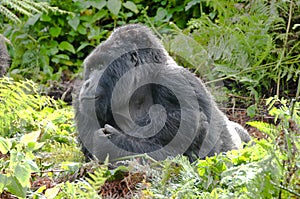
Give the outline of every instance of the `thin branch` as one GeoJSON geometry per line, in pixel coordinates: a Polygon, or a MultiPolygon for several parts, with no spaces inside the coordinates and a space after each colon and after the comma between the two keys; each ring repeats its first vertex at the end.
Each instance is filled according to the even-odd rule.
{"type": "Polygon", "coordinates": [[[279,185],[273,182],[270,183],[273,184],[273,185],[278,187],[279,188],[288,192],[298,197],[300,197],[300,194],[288,188],[283,186],[284,185],[279,185]]]}

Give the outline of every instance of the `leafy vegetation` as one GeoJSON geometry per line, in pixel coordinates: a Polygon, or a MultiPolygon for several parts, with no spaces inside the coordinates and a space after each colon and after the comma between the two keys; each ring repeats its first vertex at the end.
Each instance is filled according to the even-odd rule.
{"type": "Polygon", "coordinates": [[[49,4],[45,2],[35,2],[32,0],[11,0],[9,1],[1,1],[0,4],[0,13],[7,18],[12,21],[16,23],[21,23],[21,21],[19,17],[13,12],[11,11],[13,10],[18,13],[20,13],[26,16],[32,16],[32,12],[34,12],[38,13],[51,11],[55,12],[64,13],[64,11],[60,10],[57,8],[49,6],[49,4]]]}
{"type": "Polygon", "coordinates": [[[90,198],[113,197],[148,198],[300,198],[300,138],[300,106],[299,99],[300,87],[299,26],[300,2],[295,0],[288,1],[262,0],[249,1],[233,0],[186,0],[182,1],[166,0],[143,1],[139,0],[68,0],[64,1],[52,0],[45,1],[35,0],[0,0],[0,34],[6,37],[12,61],[8,77],[0,78],[0,190],[0,198],[90,198]],[[208,85],[221,81],[231,93],[247,96],[248,115],[255,118],[261,97],[273,96],[266,101],[269,116],[274,118],[274,122],[253,121],[248,123],[266,134],[267,139],[257,140],[242,150],[234,151],[197,161],[191,165],[186,158],[181,156],[159,162],[145,156],[122,160],[121,165],[93,162],[86,163],[80,149],[73,120],[74,114],[71,107],[62,102],[41,94],[45,85],[37,85],[34,81],[49,86],[53,81],[64,82],[71,81],[82,69],[82,62],[92,49],[108,37],[114,27],[129,23],[146,23],[163,41],[167,49],[177,62],[193,70],[205,80],[208,85]]]}
{"type": "MultiPolygon", "coordinates": [[[[188,28],[184,30],[177,29],[175,38],[171,39],[168,45],[172,53],[182,58],[189,63],[190,66],[201,72],[201,75],[212,82],[223,80],[229,80],[243,86],[231,86],[235,90],[243,91],[248,90],[258,101],[258,97],[264,96],[266,92],[272,95],[293,95],[295,89],[289,90],[289,84],[296,86],[299,78],[300,59],[299,58],[299,23],[296,22],[299,15],[299,2],[295,1],[242,1],[205,1],[210,9],[201,11],[201,17],[192,19],[188,23],[188,28]]],[[[198,4],[202,1],[191,1],[198,4]]]]}
{"type": "Polygon", "coordinates": [[[239,198],[286,198],[299,197],[300,185],[300,165],[300,129],[300,103],[295,101],[291,108],[287,100],[280,100],[275,97],[267,100],[270,112],[275,118],[275,124],[256,122],[249,123],[267,134],[269,138],[249,145],[244,149],[214,156],[190,164],[186,157],[178,157],[160,162],[155,161],[144,156],[142,160],[135,159],[125,160],[121,163],[128,166],[111,167],[108,163],[100,164],[96,162],[84,163],[82,155],[74,133],[73,114],[70,108],[45,96],[40,95],[36,85],[30,81],[16,82],[8,78],[2,78],[0,84],[1,92],[0,101],[7,104],[1,108],[7,114],[2,114],[0,118],[2,122],[0,141],[0,186],[1,198],[11,193],[19,198],[31,197],[41,199],[44,195],[48,198],[100,198],[100,196],[159,198],[226,198],[230,197],[239,198]]]}
{"type": "Polygon", "coordinates": [[[146,23],[165,41],[165,46],[177,59],[180,63],[193,69],[197,72],[201,71],[200,75],[210,83],[223,80],[225,86],[241,95],[252,95],[256,101],[264,95],[291,96],[295,92],[299,75],[299,27],[298,16],[300,12],[299,7],[299,1],[267,1],[263,0],[249,1],[186,0],[182,2],[170,0],[146,2],[138,0],[129,1],[113,0],[92,0],[71,0],[63,1],[49,0],[49,4],[41,2],[13,0],[1,2],[0,31],[11,42],[10,53],[13,57],[9,75],[17,79],[28,78],[45,83],[49,80],[66,81],[73,79],[75,75],[82,70],[82,60],[90,53],[93,48],[108,37],[112,29],[117,26],[130,23],[146,23]],[[25,14],[19,16],[13,12],[25,14]],[[20,21],[23,23],[11,23],[15,21],[20,21]]]}

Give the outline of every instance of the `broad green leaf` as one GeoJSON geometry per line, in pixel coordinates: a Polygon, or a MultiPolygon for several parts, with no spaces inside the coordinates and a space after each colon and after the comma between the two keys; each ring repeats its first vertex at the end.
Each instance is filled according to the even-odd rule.
{"type": "Polygon", "coordinates": [[[68,55],[64,54],[58,54],[54,56],[51,60],[51,61],[55,63],[59,63],[63,60],[69,60],[70,59],[68,55]]]}
{"type": "Polygon", "coordinates": [[[28,148],[30,151],[34,151],[40,149],[44,144],[45,143],[37,142],[29,142],[28,144],[28,148]]]}
{"type": "Polygon", "coordinates": [[[47,189],[45,188],[47,188],[46,185],[44,185],[40,187],[34,192],[39,194],[42,193],[47,189]]]}
{"type": "Polygon", "coordinates": [[[110,12],[111,12],[115,15],[117,16],[118,15],[121,8],[121,1],[119,0],[108,0],[107,5],[108,8],[110,12]]]}
{"type": "Polygon", "coordinates": [[[52,199],[56,197],[60,190],[60,188],[58,187],[52,187],[54,188],[47,189],[45,192],[45,197],[48,199],[52,199]]]}
{"type": "Polygon", "coordinates": [[[80,22],[80,17],[78,16],[76,16],[72,18],[70,16],[71,19],[68,20],[68,24],[76,31],[78,26],[80,22]]]}
{"type": "Polygon", "coordinates": [[[154,17],[155,21],[168,21],[171,17],[172,15],[168,13],[169,12],[165,9],[161,7],[160,6],[157,10],[156,16],[154,17]]]}
{"type": "Polygon", "coordinates": [[[2,193],[4,188],[6,185],[8,181],[8,177],[5,175],[0,173],[0,193],[2,193]]]}
{"type": "Polygon", "coordinates": [[[38,139],[40,135],[40,131],[34,131],[36,132],[29,133],[22,136],[20,142],[26,145],[31,142],[37,142],[38,139]]]}
{"type": "Polygon", "coordinates": [[[139,12],[137,8],[136,3],[135,5],[132,1],[128,1],[124,3],[123,2],[123,6],[128,9],[132,11],[137,14],[139,12]]]}
{"type": "Polygon", "coordinates": [[[12,145],[11,141],[8,139],[6,139],[2,137],[0,137],[0,152],[3,154],[7,154],[7,152],[11,149],[12,145]]]}
{"type": "Polygon", "coordinates": [[[9,182],[6,187],[7,187],[8,191],[13,194],[21,198],[25,198],[26,196],[27,187],[22,187],[22,186],[16,177],[14,177],[10,176],[9,178],[9,182]]]}
{"type": "Polygon", "coordinates": [[[73,45],[66,41],[64,41],[59,44],[59,49],[63,51],[64,50],[66,50],[75,54],[75,50],[73,46],[73,45]]]}
{"type": "Polygon", "coordinates": [[[55,55],[56,58],[61,59],[69,60],[70,59],[68,55],[64,54],[59,54],[55,55]]]}
{"type": "Polygon", "coordinates": [[[83,43],[78,47],[77,52],[81,51],[81,50],[90,45],[92,44],[86,42],[84,43],[83,43]]]}
{"type": "Polygon", "coordinates": [[[22,187],[29,187],[30,185],[31,170],[29,165],[27,164],[19,164],[15,167],[14,172],[15,176],[18,180],[20,183],[22,187]]]}
{"type": "Polygon", "coordinates": [[[61,63],[68,66],[74,66],[74,63],[72,61],[66,60],[61,60],[61,62],[59,63],[61,63]]]}
{"type": "Polygon", "coordinates": [[[252,118],[255,116],[257,108],[256,105],[252,105],[248,107],[247,110],[247,115],[251,117],[252,118]]]}
{"type": "Polygon", "coordinates": [[[90,1],[90,5],[91,5],[96,8],[100,10],[106,5],[106,0],[92,0],[94,1],[90,1]]]}
{"type": "Polygon", "coordinates": [[[102,10],[95,13],[92,17],[92,21],[89,23],[93,23],[97,21],[102,19],[103,18],[107,16],[108,11],[105,9],[106,10],[102,10]]]}
{"type": "Polygon", "coordinates": [[[80,24],[78,27],[78,32],[83,35],[86,35],[87,33],[86,28],[84,27],[80,24]]]}
{"type": "Polygon", "coordinates": [[[60,35],[61,31],[61,28],[59,27],[52,27],[49,29],[49,33],[50,33],[52,37],[56,37],[60,35]]]}
{"type": "Polygon", "coordinates": [[[40,19],[42,21],[47,22],[51,21],[51,17],[46,14],[43,14],[40,19]]]}
{"type": "Polygon", "coordinates": [[[78,1],[80,2],[79,7],[83,10],[85,10],[91,6],[96,8],[100,10],[106,5],[106,0],[91,0],[89,1],[78,1]]]}
{"type": "Polygon", "coordinates": [[[39,172],[40,170],[36,163],[32,160],[28,159],[27,158],[26,162],[30,167],[31,172],[39,172]]]}

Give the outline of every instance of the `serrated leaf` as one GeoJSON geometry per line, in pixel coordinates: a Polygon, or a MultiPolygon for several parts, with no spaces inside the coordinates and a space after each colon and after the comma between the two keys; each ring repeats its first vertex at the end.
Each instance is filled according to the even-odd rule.
{"type": "Polygon", "coordinates": [[[137,8],[136,4],[131,1],[126,1],[128,2],[123,3],[123,6],[128,9],[137,14],[139,12],[137,8]]]}
{"type": "Polygon", "coordinates": [[[75,50],[73,46],[73,45],[66,41],[64,41],[59,44],[59,49],[62,50],[66,50],[75,54],[75,50]]]}
{"type": "Polygon", "coordinates": [[[113,14],[117,16],[118,15],[121,8],[121,1],[119,0],[108,0],[107,5],[108,10],[113,13],[113,14]]]}
{"type": "Polygon", "coordinates": [[[245,123],[256,128],[264,133],[265,133],[272,137],[272,133],[273,135],[276,130],[276,127],[274,125],[266,123],[259,121],[251,121],[253,122],[249,122],[245,123]]]}
{"type": "Polygon", "coordinates": [[[38,138],[40,135],[40,131],[36,131],[34,132],[33,132],[26,134],[22,136],[20,142],[26,145],[31,142],[36,142],[38,138]]]}

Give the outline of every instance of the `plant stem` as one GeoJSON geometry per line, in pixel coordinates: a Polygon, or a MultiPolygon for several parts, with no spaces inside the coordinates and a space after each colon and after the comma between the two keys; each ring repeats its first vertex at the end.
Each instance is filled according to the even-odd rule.
{"type": "Polygon", "coordinates": [[[288,39],[288,36],[290,28],[292,15],[293,5],[293,1],[291,0],[290,2],[289,15],[288,22],[286,30],[285,41],[284,39],[284,44],[282,52],[280,56],[280,58],[276,66],[277,72],[278,73],[277,76],[277,83],[276,94],[279,98],[280,87],[280,83],[281,77],[280,79],[281,73],[281,71],[280,66],[285,53],[288,39]]]}

